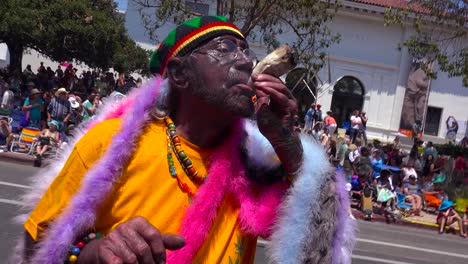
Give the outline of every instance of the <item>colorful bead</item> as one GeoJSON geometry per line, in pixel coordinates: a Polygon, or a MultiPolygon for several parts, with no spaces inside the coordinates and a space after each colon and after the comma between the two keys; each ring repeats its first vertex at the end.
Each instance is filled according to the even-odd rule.
{"type": "Polygon", "coordinates": [[[196,171],[194,167],[193,166],[187,169],[188,170],[188,174],[192,176],[194,175],[196,171]]]}
{"type": "Polygon", "coordinates": [[[72,249],[71,253],[74,255],[79,255],[81,251],[78,247],[76,247],[72,249]]]}
{"type": "Polygon", "coordinates": [[[180,151],[179,153],[178,151],[178,155],[181,160],[183,160],[187,158],[187,156],[184,151],[180,151]]]}
{"type": "Polygon", "coordinates": [[[102,238],[103,236],[104,235],[98,232],[94,233],[96,234],[96,238],[102,238]]]}
{"type": "Polygon", "coordinates": [[[75,263],[77,260],[78,259],[76,255],[70,255],[69,259],[67,260],[71,263],[75,263]]]}
{"type": "Polygon", "coordinates": [[[85,243],[81,241],[77,243],[76,246],[77,247],[81,249],[85,246],[85,243]]]}
{"type": "Polygon", "coordinates": [[[94,233],[90,233],[88,236],[89,239],[91,240],[96,238],[96,234],[94,233]]]}
{"type": "Polygon", "coordinates": [[[166,137],[168,146],[168,156],[167,154],[170,175],[176,179],[178,185],[182,192],[187,193],[189,197],[193,197],[195,193],[193,192],[187,184],[183,182],[177,174],[174,164],[173,157],[172,153],[174,153],[183,169],[185,173],[191,180],[191,181],[197,185],[201,185],[204,181],[204,177],[195,177],[198,175],[198,171],[194,168],[192,163],[187,154],[183,151],[181,147],[180,140],[176,133],[176,129],[175,125],[170,118],[165,118],[165,120],[167,127],[166,131],[167,135],[166,137]]]}

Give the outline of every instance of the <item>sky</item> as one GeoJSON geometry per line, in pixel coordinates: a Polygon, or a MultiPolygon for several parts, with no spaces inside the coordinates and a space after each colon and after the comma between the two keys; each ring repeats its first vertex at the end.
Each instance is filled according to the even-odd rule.
{"type": "Polygon", "coordinates": [[[127,9],[128,1],[129,0],[113,0],[117,3],[118,7],[118,10],[122,10],[125,11],[127,9]]]}

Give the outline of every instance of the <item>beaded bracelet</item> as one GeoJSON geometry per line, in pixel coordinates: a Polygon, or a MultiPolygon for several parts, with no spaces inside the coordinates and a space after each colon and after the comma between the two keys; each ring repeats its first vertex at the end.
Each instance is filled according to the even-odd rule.
{"type": "Polygon", "coordinates": [[[76,243],[69,252],[69,256],[67,260],[63,263],[67,264],[72,263],[76,263],[78,259],[78,257],[85,245],[89,243],[91,240],[102,237],[104,236],[100,233],[96,232],[97,233],[90,233],[86,235],[82,236],[84,237],[76,243]]]}

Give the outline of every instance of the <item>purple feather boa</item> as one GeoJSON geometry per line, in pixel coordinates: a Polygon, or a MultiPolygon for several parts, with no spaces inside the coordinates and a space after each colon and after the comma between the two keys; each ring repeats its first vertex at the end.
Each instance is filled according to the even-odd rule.
{"type": "Polygon", "coordinates": [[[123,117],[121,125],[122,129],[114,135],[106,153],[90,171],[83,178],[81,187],[60,216],[52,223],[44,238],[38,245],[38,250],[31,260],[31,263],[43,263],[58,264],[63,262],[70,247],[76,239],[75,235],[85,232],[93,227],[95,222],[95,213],[99,207],[112,191],[114,182],[120,177],[123,168],[132,154],[135,147],[135,143],[140,135],[145,124],[150,118],[147,111],[154,105],[156,97],[163,82],[161,78],[155,78],[142,88],[139,93],[135,98],[134,106],[130,108],[128,113],[123,117]],[[130,146],[130,149],[121,147],[123,145],[130,146]]]}
{"type": "Polygon", "coordinates": [[[340,202],[340,206],[337,211],[336,228],[333,240],[332,247],[333,252],[332,259],[332,264],[351,264],[351,256],[354,245],[356,230],[356,225],[355,221],[351,220],[348,214],[350,205],[348,192],[346,189],[346,183],[344,179],[345,177],[342,172],[338,171],[336,175],[336,188],[337,196],[340,202]]]}

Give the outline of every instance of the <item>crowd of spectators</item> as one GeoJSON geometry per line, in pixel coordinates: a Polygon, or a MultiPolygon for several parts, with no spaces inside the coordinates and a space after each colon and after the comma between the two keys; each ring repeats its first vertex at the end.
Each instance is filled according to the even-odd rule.
{"type": "Polygon", "coordinates": [[[10,72],[6,69],[0,70],[0,115],[1,119],[0,134],[0,145],[7,145],[2,150],[6,152],[14,134],[21,134],[22,129],[26,127],[41,130],[39,143],[36,152],[39,159],[52,142],[60,144],[67,141],[76,126],[93,118],[103,106],[103,98],[117,94],[123,96],[131,89],[141,85],[142,79],[135,80],[131,77],[127,77],[123,74],[118,75],[110,72],[102,73],[98,70],[90,71],[83,71],[79,74],[77,69],[68,63],[59,64],[55,70],[46,66],[41,62],[37,70],[33,71],[28,64],[23,72],[10,72]]]}
{"type": "MultiPolygon", "coordinates": [[[[432,142],[425,142],[416,138],[412,147],[408,147],[404,151],[400,136],[396,136],[392,142],[383,145],[378,141],[367,142],[367,137],[365,132],[367,120],[366,112],[354,111],[351,116],[348,129],[345,134],[335,133],[338,127],[331,111],[327,111],[327,115],[322,118],[321,105],[312,104],[304,119],[304,127],[300,124],[298,115],[295,119],[295,130],[310,136],[325,148],[330,161],[345,175],[355,208],[362,209],[365,188],[372,190],[371,194],[372,204],[377,206],[370,211],[376,211],[385,215],[388,223],[403,214],[407,216],[422,216],[425,212],[437,213],[437,222],[443,231],[444,227],[453,223],[459,223],[462,237],[468,236],[468,208],[463,219],[453,208],[453,202],[449,199],[453,199],[444,190],[448,188],[459,190],[468,186],[468,179],[467,156],[461,152],[454,157],[453,165],[447,164],[448,157],[439,155],[432,142]]],[[[468,147],[463,139],[459,145],[463,148],[468,147]]]]}

